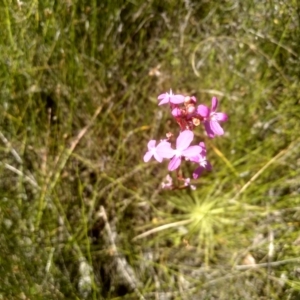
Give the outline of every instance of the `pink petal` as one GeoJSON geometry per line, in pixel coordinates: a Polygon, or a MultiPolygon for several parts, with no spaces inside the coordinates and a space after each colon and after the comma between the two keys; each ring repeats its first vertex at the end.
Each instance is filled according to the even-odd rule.
{"type": "Polygon", "coordinates": [[[161,163],[163,159],[163,157],[162,157],[156,152],[154,152],[154,157],[157,161],[161,163]]]}
{"type": "Polygon", "coordinates": [[[175,107],[172,111],[172,115],[175,117],[179,117],[181,114],[181,110],[179,108],[175,107]]]}
{"type": "Polygon", "coordinates": [[[173,157],[174,155],[174,151],[171,147],[171,144],[169,142],[163,141],[156,147],[156,151],[159,156],[163,158],[168,158],[168,159],[173,157]]]}
{"type": "Polygon", "coordinates": [[[190,157],[188,158],[189,160],[200,164],[204,161],[207,162],[206,159],[206,153],[200,153],[202,154],[198,154],[197,156],[190,157]]]}
{"type": "Polygon", "coordinates": [[[167,97],[168,99],[168,93],[162,93],[164,94],[160,94],[157,98],[159,100],[161,100],[167,97]]]}
{"type": "Polygon", "coordinates": [[[185,98],[183,95],[175,95],[171,96],[170,102],[176,104],[180,104],[184,102],[185,98]]]}
{"type": "Polygon", "coordinates": [[[188,148],[194,137],[194,135],[192,131],[188,130],[183,130],[179,135],[176,141],[176,149],[179,150],[183,150],[187,148],[188,148]]]}
{"type": "Polygon", "coordinates": [[[151,158],[153,154],[149,151],[147,153],[146,151],[146,155],[145,153],[143,160],[145,161],[143,162],[148,162],[151,158]]]}
{"type": "Polygon", "coordinates": [[[169,163],[168,168],[169,171],[172,171],[176,169],[180,166],[181,162],[181,157],[174,156],[169,163]]]}
{"type": "Polygon", "coordinates": [[[210,162],[208,161],[207,160],[206,170],[211,171],[212,170],[212,166],[210,162]]]}
{"type": "Polygon", "coordinates": [[[160,106],[161,105],[169,103],[169,97],[166,97],[164,98],[160,101],[158,105],[160,106]]]}
{"type": "Polygon", "coordinates": [[[210,127],[213,132],[217,135],[222,135],[224,134],[224,130],[223,129],[217,121],[210,121],[209,124],[210,122],[210,127]]]}
{"type": "Polygon", "coordinates": [[[205,118],[209,117],[210,113],[210,109],[206,106],[201,104],[197,107],[197,112],[201,117],[205,118]]]}
{"type": "Polygon", "coordinates": [[[211,109],[214,113],[216,111],[218,104],[218,99],[215,97],[213,97],[211,103],[211,109]]]}
{"type": "Polygon", "coordinates": [[[200,155],[195,156],[189,157],[189,160],[193,162],[199,163],[200,159],[200,155]]]}
{"type": "Polygon", "coordinates": [[[203,174],[204,168],[201,166],[197,168],[193,173],[193,178],[196,179],[201,176],[202,172],[203,174]]]}
{"type": "Polygon", "coordinates": [[[219,121],[227,121],[228,119],[228,118],[227,114],[223,113],[215,113],[216,119],[219,121]]]}
{"type": "Polygon", "coordinates": [[[147,145],[148,146],[148,150],[153,149],[151,148],[155,148],[156,140],[150,140],[147,145]]]}
{"type": "Polygon", "coordinates": [[[195,96],[191,96],[191,100],[195,103],[197,102],[197,100],[195,96]]]}
{"type": "Polygon", "coordinates": [[[199,146],[191,146],[186,149],[182,151],[182,155],[189,158],[192,157],[194,157],[201,153],[202,148],[199,146]]]}
{"type": "Polygon", "coordinates": [[[204,125],[207,135],[209,136],[207,137],[214,138],[215,134],[211,127],[211,121],[206,121],[205,123],[204,121],[204,125]]]}
{"type": "Polygon", "coordinates": [[[199,145],[201,147],[202,151],[201,150],[202,155],[206,156],[206,146],[204,142],[200,142],[199,145]]]}

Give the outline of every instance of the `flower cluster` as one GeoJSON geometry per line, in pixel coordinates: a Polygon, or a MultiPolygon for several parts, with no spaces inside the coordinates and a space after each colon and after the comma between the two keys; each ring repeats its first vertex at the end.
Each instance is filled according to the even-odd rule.
{"type": "MultiPolygon", "coordinates": [[[[169,93],[165,93],[158,96],[159,105],[168,104],[171,110],[172,115],[181,129],[175,143],[173,140],[174,135],[171,133],[167,133],[165,138],[158,143],[154,140],[148,141],[148,150],[144,156],[144,161],[147,162],[153,157],[160,163],[165,159],[170,159],[168,166],[169,171],[177,170],[177,178],[185,183],[182,188],[189,186],[194,189],[195,188],[190,182],[190,178],[184,178],[178,171],[183,159],[197,164],[197,168],[193,171],[193,178],[196,179],[201,175],[204,170],[211,170],[211,165],[206,157],[206,147],[203,141],[195,145],[191,145],[194,138],[194,130],[201,124],[203,124],[208,137],[212,138],[223,135],[224,131],[219,122],[223,122],[227,120],[227,115],[221,112],[217,112],[218,102],[217,98],[213,96],[210,108],[203,104],[197,105],[197,99],[193,96],[186,96],[178,94],[173,94],[171,89],[169,93]]],[[[172,179],[168,174],[167,182],[162,184],[162,187],[166,189],[172,189],[176,188],[173,183],[172,179]]]]}

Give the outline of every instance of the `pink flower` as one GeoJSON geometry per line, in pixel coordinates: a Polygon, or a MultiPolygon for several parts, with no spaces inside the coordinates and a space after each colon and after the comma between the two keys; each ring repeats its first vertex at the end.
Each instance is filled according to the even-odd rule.
{"type": "Polygon", "coordinates": [[[172,171],[178,168],[181,163],[182,156],[183,156],[189,159],[189,158],[197,156],[201,151],[201,147],[199,146],[190,146],[190,144],[193,140],[194,136],[193,132],[189,130],[183,130],[179,135],[176,141],[176,148],[175,150],[171,148],[171,149],[165,144],[160,148],[160,152],[162,149],[165,153],[161,154],[164,158],[168,158],[173,157],[169,163],[168,167],[169,171],[172,171]],[[168,155],[168,157],[165,156],[168,155]]]}
{"type": "Polygon", "coordinates": [[[158,162],[162,162],[163,158],[171,158],[170,156],[168,157],[168,153],[172,150],[171,145],[170,143],[164,140],[162,141],[155,147],[156,141],[154,140],[150,140],[148,143],[148,150],[144,156],[144,162],[148,162],[152,157],[153,155],[158,162]]]}
{"type": "Polygon", "coordinates": [[[209,161],[207,161],[206,157],[202,157],[200,154],[199,161],[199,166],[193,173],[193,178],[196,179],[201,176],[203,172],[205,169],[209,171],[213,170],[212,169],[212,167],[209,161]]]}
{"type": "Polygon", "coordinates": [[[173,180],[169,174],[168,174],[165,179],[161,184],[162,189],[172,189],[173,187],[173,180]]]}
{"type": "Polygon", "coordinates": [[[158,100],[160,100],[159,104],[158,105],[166,104],[167,103],[180,104],[184,102],[185,101],[185,97],[184,96],[179,94],[177,95],[175,95],[173,94],[171,89],[170,88],[170,93],[164,93],[158,96],[158,100]]]}
{"type": "Polygon", "coordinates": [[[199,164],[199,166],[193,173],[193,178],[196,179],[201,176],[201,175],[205,169],[209,171],[213,168],[212,167],[209,161],[207,161],[206,154],[206,147],[204,143],[205,142],[200,142],[199,145],[201,147],[201,151],[197,156],[190,158],[190,160],[199,164]]]}
{"type": "Polygon", "coordinates": [[[212,138],[216,135],[223,135],[224,131],[222,127],[220,126],[219,122],[227,121],[228,117],[225,113],[217,113],[216,111],[218,104],[218,100],[215,96],[212,99],[211,109],[204,105],[199,105],[197,109],[197,113],[203,118],[204,118],[204,124],[207,135],[211,138],[212,138]]]}

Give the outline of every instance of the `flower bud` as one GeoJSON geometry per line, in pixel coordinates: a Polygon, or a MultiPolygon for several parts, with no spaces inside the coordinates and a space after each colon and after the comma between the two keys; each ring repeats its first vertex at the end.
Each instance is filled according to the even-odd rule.
{"type": "Polygon", "coordinates": [[[196,100],[195,96],[191,96],[190,98],[190,96],[186,96],[184,101],[184,105],[186,106],[190,104],[195,104],[197,100],[196,100]]]}
{"type": "Polygon", "coordinates": [[[173,134],[170,132],[169,131],[166,135],[168,141],[169,140],[172,138],[173,134]]]}
{"type": "Polygon", "coordinates": [[[186,105],[186,104],[190,103],[191,97],[190,96],[186,96],[184,100],[184,104],[186,105]]]}
{"type": "Polygon", "coordinates": [[[192,118],[192,123],[193,121],[194,126],[199,126],[201,122],[198,118],[192,118]]]}
{"type": "Polygon", "coordinates": [[[180,117],[182,113],[181,114],[181,109],[176,107],[172,110],[172,114],[176,119],[176,117],[180,117]]]}
{"type": "Polygon", "coordinates": [[[186,110],[188,114],[193,114],[196,110],[195,105],[194,104],[190,104],[186,106],[186,110]]]}

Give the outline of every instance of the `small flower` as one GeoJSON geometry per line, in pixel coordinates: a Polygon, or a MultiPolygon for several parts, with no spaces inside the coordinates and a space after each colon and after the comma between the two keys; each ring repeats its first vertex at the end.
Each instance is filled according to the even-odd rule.
{"type": "Polygon", "coordinates": [[[164,93],[158,96],[158,100],[160,100],[160,101],[158,105],[168,104],[167,103],[179,104],[183,103],[185,101],[185,97],[184,96],[179,94],[177,95],[175,95],[173,94],[171,89],[170,88],[170,93],[164,93]]]}
{"type": "Polygon", "coordinates": [[[144,162],[148,162],[152,157],[153,155],[158,162],[162,162],[163,158],[166,157],[167,159],[168,155],[167,154],[163,156],[162,156],[164,153],[164,151],[168,151],[168,149],[171,149],[172,151],[171,144],[165,140],[162,140],[155,148],[156,141],[154,140],[150,140],[148,143],[148,150],[144,156],[144,162]],[[162,148],[164,149],[161,149],[162,148]]]}
{"type": "Polygon", "coordinates": [[[199,160],[199,166],[193,173],[193,178],[196,179],[201,176],[204,170],[212,171],[212,167],[209,161],[207,161],[206,157],[204,157],[200,155],[199,160]]]}
{"type": "Polygon", "coordinates": [[[156,146],[155,148],[156,141],[154,140],[150,140],[148,143],[147,148],[148,146],[148,150],[144,156],[144,162],[148,162],[152,157],[153,155],[157,161],[162,162],[162,158],[159,156],[158,155],[156,151],[156,146]]]}
{"type": "Polygon", "coordinates": [[[161,184],[162,189],[172,189],[173,187],[173,181],[170,175],[168,174],[165,179],[161,184]]]}
{"type": "Polygon", "coordinates": [[[188,158],[197,156],[201,151],[201,147],[199,146],[190,146],[190,144],[193,140],[194,136],[193,132],[189,130],[183,130],[179,135],[176,141],[176,148],[175,150],[168,148],[168,146],[167,145],[163,145],[160,149],[161,150],[159,151],[164,150],[164,152],[163,157],[167,158],[166,155],[170,156],[168,157],[173,157],[169,163],[168,167],[169,171],[172,171],[178,168],[181,163],[182,156],[188,158]]]}
{"type": "Polygon", "coordinates": [[[190,158],[190,160],[199,164],[199,166],[193,173],[193,178],[196,179],[201,176],[201,175],[205,169],[209,171],[211,171],[212,167],[209,161],[207,161],[206,154],[206,147],[204,143],[205,142],[200,142],[199,145],[201,148],[201,152],[197,156],[190,158]]]}
{"type": "Polygon", "coordinates": [[[227,121],[228,117],[225,113],[217,113],[216,111],[218,104],[218,100],[215,96],[212,99],[211,109],[204,105],[199,105],[197,109],[197,113],[204,119],[204,124],[207,135],[211,138],[212,138],[216,135],[223,135],[224,131],[222,127],[220,126],[219,122],[227,121]]]}

